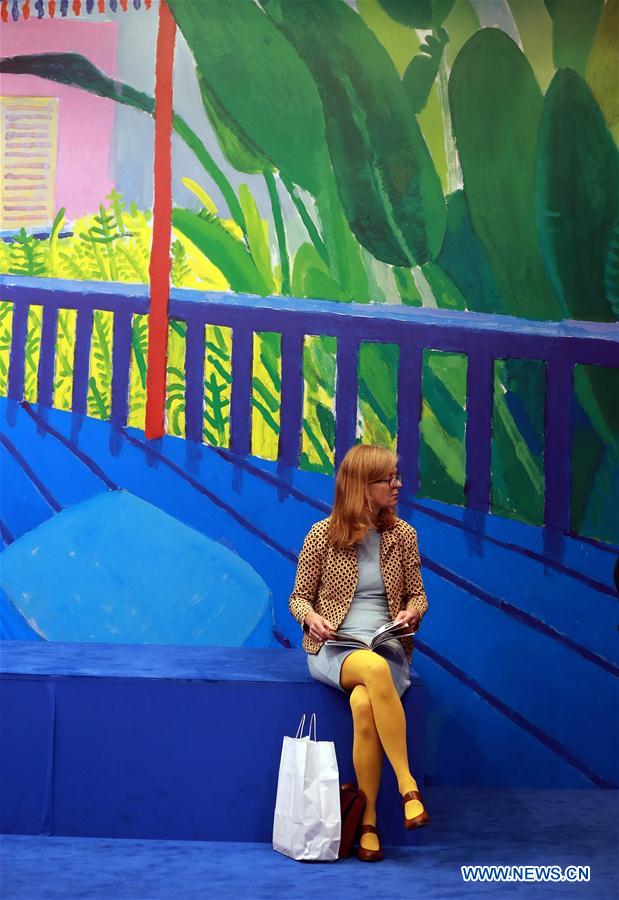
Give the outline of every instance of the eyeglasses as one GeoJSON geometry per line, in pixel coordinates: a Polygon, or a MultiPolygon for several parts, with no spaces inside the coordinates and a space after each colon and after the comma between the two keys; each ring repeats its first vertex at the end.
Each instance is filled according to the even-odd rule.
{"type": "Polygon", "coordinates": [[[402,478],[400,473],[396,471],[395,475],[391,476],[386,479],[380,479],[372,482],[370,482],[374,484],[379,483],[383,483],[387,484],[390,488],[394,488],[398,482],[402,485],[402,478]]]}

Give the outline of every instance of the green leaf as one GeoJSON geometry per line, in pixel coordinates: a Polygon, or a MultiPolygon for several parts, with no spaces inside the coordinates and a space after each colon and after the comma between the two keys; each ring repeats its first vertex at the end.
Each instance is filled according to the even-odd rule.
{"type": "Polygon", "coordinates": [[[234,122],[251,145],[270,160],[296,184],[316,195],[320,185],[322,168],[328,164],[324,143],[324,119],[318,93],[307,68],[280,32],[253,0],[222,0],[208,4],[208,15],[202,0],[170,0],[169,7],[193,54],[200,75],[208,89],[208,95],[226,114],[226,125],[234,122]]]}
{"type": "Polygon", "coordinates": [[[485,27],[469,39],[456,58],[449,81],[449,100],[453,125],[464,177],[464,189],[474,230],[484,247],[509,314],[535,319],[561,319],[561,307],[551,288],[541,256],[535,225],[534,180],[538,133],[542,107],[542,95],[530,65],[516,44],[503,31],[485,27]]]}
{"type": "Polygon", "coordinates": [[[99,70],[84,56],[74,53],[44,53],[40,54],[21,55],[0,60],[0,72],[6,73],[32,75],[63,84],[80,87],[99,96],[108,98],[143,111],[154,114],[154,98],[123,83],[112,79],[99,70]]]}
{"type": "Polygon", "coordinates": [[[619,369],[612,369],[603,367],[578,365],[574,370],[574,387],[576,395],[580,404],[585,411],[593,427],[607,447],[614,447],[614,451],[619,458],[619,405],[616,400],[619,395],[619,369]]]}
{"type": "Polygon", "coordinates": [[[597,24],[604,4],[603,0],[545,0],[545,5],[553,21],[553,55],[555,67],[559,69],[566,67],[573,68],[584,77],[588,59],[597,24]]]}
{"type": "Polygon", "coordinates": [[[292,277],[292,296],[317,299],[342,300],[346,299],[340,286],[330,273],[328,267],[315,247],[305,242],[298,249],[294,258],[292,277]]]}
{"type": "Polygon", "coordinates": [[[466,357],[457,354],[425,350],[422,374],[422,391],[424,400],[420,424],[421,442],[420,448],[421,494],[461,505],[464,500],[464,447],[466,414],[465,410],[466,394],[466,357]]]}
{"type": "Polygon", "coordinates": [[[398,345],[369,342],[362,342],[360,346],[358,367],[359,375],[359,400],[367,403],[375,417],[391,439],[395,437],[397,430],[397,417],[396,402],[398,361],[400,352],[398,345]]]}
{"type": "MultiPolygon", "coordinates": [[[[619,212],[619,185],[616,149],[601,112],[589,88],[577,73],[569,68],[556,73],[546,95],[540,127],[536,188],[538,230],[545,265],[560,301],[565,316],[590,321],[614,321],[615,314],[606,292],[605,275],[606,258],[619,212]]],[[[604,444],[611,445],[619,432],[619,408],[614,391],[610,390],[611,373],[595,366],[575,368],[574,383],[577,397],[604,444]]]]}
{"type": "Polygon", "coordinates": [[[466,307],[472,311],[499,314],[506,314],[505,303],[497,288],[486,254],[472,226],[467,202],[463,192],[459,190],[448,196],[448,224],[446,237],[438,261],[456,284],[466,299],[466,307]]]}
{"type": "Polygon", "coordinates": [[[445,270],[437,262],[428,262],[421,268],[431,288],[438,307],[450,309],[465,310],[467,306],[465,299],[458,287],[445,270]]]}
{"type": "Polygon", "coordinates": [[[259,411],[265,423],[275,435],[279,435],[280,431],[280,426],[272,416],[268,408],[254,397],[251,400],[251,405],[259,411]]]}
{"type": "Polygon", "coordinates": [[[318,85],[325,111],[328,145],[342,203],[352,230],[359,242],[377,258],[395,265],[409,266],[433,258],[440,250],[445,230],[446,212],[440,182],[417,122],[413,117],[401,82],[390,57],[361,18],[342,0],[325,4],[312,0],[299,4],[286,3],[279,0],[263,0],[263,5],[288,37],[310,69],[318,85]]]}
{"type": "Polygon", "coordinates": [[[285,227],[280,199],[275,178],[273,172],[267,169],[263,174],[269,195],[279,251],[281,276],[281,293],[285,295],[290,295],[290,263],[288,253],[285,227]]]}
{"type": "Polygon", "coordinates": [[[392,19],[411,28],[428,29],[432,28],[433,20],[432,4],[431,0],[379,0],[379,4],[392,19]]]}
{"type": "Polygon", "coordinates": [[[261,397],[266,405],[272,412],[276,412],[279,407],[279,400],[259,378],[253,377],[252,382],[252,386],[261,397]]]}
{"type": "Polygon", "coordinates": [[[605,259],[615,223],[619,214],[619,174],[616,149],[601,112],[589,88],[581,77],[571,69],[564,69],[556,73],[546,95],[540,126],[536,181],[537,222],[544,263],[566,317],[591,321],[613,321],[614,315],[606,296],[604,281],[605,259]]]}
{"type": "Polygon", "coordinates": [[[266,221],[261,218],[254,199],[247,185],[241,184],[239,188],[239,198],[245,219],[247,232],[247,239],[252,258],[270,293],[275,291],[275,285],[272,268],[271,255],[268,239],[268,226],[266,221]]]}
{"type": "Polygon", "coordinates": [[[238,122],[230,116],[198,69],[197,75],[202,101],[209,120],[215,132],[221,149],[226,159],[236,170],[249,174],[257,173],[274,167],[270,159],[264,154],[258,148],[243,131],[238,122]]]}
{"type": "Polygon", "coordinates": [[[278,333],[270,332],[261,332],[259,337],[260,351],[260,360],[268,374],[275,391],[281,392],[281,378],[279,372],[279,366],[281,355],[281,337],[278,333]]]}
{"type": "Polygon", "coordinates": [[[434,26],[440,25],[448,15],[456,0],[379,0],[380,6],[396,21],[416,29],[430,29],[434,26]]]}
{"type": "Polygon", "coordinates": [[[329,448],[333,449],[335,445],[335,418],[332,410],[321,403],[317,402],[315,406],[316,415],[320,426],[321,431],[324,436],[329,448]]]}
{"type": "Polygon", "coordinates": [[[439,70],[444,48],[449,39],[446,31],[441,26],[435,39],[430,36],[426,39],[426,43],[421,45],[420,53],[412,59],[403,77],[403,83],[412,111],[416,116],[425,108],[431,89],[439,70]]]}
{"type": "MultiPolygon", "coordinates": [[[[542,467],[542,453],[533,454],[530,449],[509,408],[509,396],[506,392],[505,376],[502,380],[495,368],[492,446],[492,477],[491,508],[494,513],[520,518],[536,524],[543,524],[543,512],[544,482],[542,467]]],[[[527,420],[528,431],[532,430],[541,445],[543,430],[543,402],[539,401],[543,393],[543,364],[528,360],[508,360],[498,363],[503,366],[517,364],[527,368],[530,381],[538,387],[537,417],[527,420]]]]}
{"type": "Polygon", "coordinates": [[[58,236],[63,224],[66,211],[64,207],[61,207],[57,213],[53,221],[49,240],[51,246],[51,243],[57,240],[58,236]]]}
{"type": "Polygon", "coordinates": [[[615,225],[609,244],[605,264],[605,289],[607,299],[613,311],[614,317],[619,320],[619,220],[615,225]]]}
{"type": "Polygon", "coordinates": [[[409,269],[394,266],[393,271],[399,294],[403,304],[411,306],[422,306],[423,302],[414,280],[412,273],[409,269]]]}
{"type": "Polygon", "coordinates": [[[269,294],[269,289],[245,245],[239,241],[216,219],[208,214],[203,217],[190,210],[175,209],[172,214],[172,225],[194,244],[224,275],[228,281],[232,290],[265,295],[269,294]]]}
{"type": "Polygon", "coordinates": [[[306,66],[287,40],[253,0],[219,0],[208,5],[208,17],[202,0],[170,0],[169,6],[193,53],[199,74],[208,86],[209,97],[215,98],[227,117],[226,123],[278,169],[286,185],[296,185],[308,191],[316,200],[326,250],[337,277],[350,295],[361,301],[368,299],[368,288],[357,241],[353,238],[341,208],[326,144],[324,114],[316,86],[306,66]]]}

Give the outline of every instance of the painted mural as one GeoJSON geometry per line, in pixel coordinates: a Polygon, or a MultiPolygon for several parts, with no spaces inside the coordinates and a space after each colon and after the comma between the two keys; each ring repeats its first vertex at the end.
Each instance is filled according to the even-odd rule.
{"type": "MultiPolygon", "coordinates": [[[[522,637],[512,629],[532,628],[551,678],[595,655],[598,675],[573,673],[574,708],[608,698],[616,602],[611,577],[619,535],[619,378],[614,327],[619,313],[617,0],[166,0],[176,40],[162,43],[157,0],[64,2],[2,0],[0,84],[2,128],[0,383],[12,432],[0,438],[4,461],[2,623],[5,638],[297,646],[299,637],[285,609],[297,552],[307,526],[326,513],[342,444],[340,396],[354,384],[351,439],[415,452],[405,514],[419,528],[429,584],[443,604],[427,637],[426,677],[436,697],[455,697],[468,677],[477,687],[492,677],[463,651],[456,624],[470,599],[485,609],[477,624],[496,652],[507,654],[516,691],[531,689],[532,675],[508,647],[522,637]],[[174,63],[169,318],[167,329],[164,444],[146,442],[150,274],[152,270],[155,71],[164,58],[174,63]],[[290,372],[277,310],[313,322],[300,337],[302,399],[298,416],[285,399],[290,372]],[[250,392],[247,429],[234,414],[234,380],[245,359],[250,392]],[[401,339],[417,321],[431,334],[413,357],[401,339]],[[594,593],[600,604],[581,641],[571,637],[594,593]],[[245,308],[252,333],[235,347],[233,320],[245,308]],[[473,364],[479,326],[479,347],[498,347],[490,369],[473,364]],[[7,297],[19,280],[34,295],[26,307],[7,297]],[[360,338],[346,376],[339,345],[360,338]],[[456,667],[463,675],[454,694],[442,681],[456,667]],[[72,577],[81,587],[73,604],[61,592],[72,577]],[[485,387],[492,398],[483,424],[477,411],[485,387]],[[102,568],[95,597],[86,589],[95,566],[102,568]],[[114,366],[126,336],[126,377],[114,366]],[[68,557],[55,580],[53,546],[68,557]],[[606,347],[598,356],[578,349],[597,341],[606,347]],[[79,605],[87,594],[98,613],[88,616],[79,605]],[[290,449],[290,428],[297,429],[298,451],[290,449]]],[[[556,762],[557,740],[570,744],[568,719],[547,740],[533,711],[529,723],[512,717],[496,732],[536,749],[541,774],[556,762]]],[[[612,782],[611,757],[577,765],[565,751],[554,783],[612,782]]],[[[450,755],[448,741],[466,739],[443,707],[434,724],[436,773],[450,755]]],[[[509,689],[501,683],[483,715],[493,722],[509,689]]],[[[591,712],[604,747],[606,712],[591,712]]],[[[465,707],[480,695],[476,688],[457,700],[465,707]]],[[[561,690],[558,682],[543,687],[546,698],[561,690]]]]}
{"type": "MultiPolygon", "coordinates": [[[[170,3],[195,65],[193,105],[175,119],[174,131],[198,161],[180,180],[173,219],[172,283],[180,287],[481,311],[544,320],[615,321],[617,305],[615,107],[613,48],[615,2],[578,3],[360,2],[355,10],[345,4],[237,3],[170,3]]],[[[54,142],[59,163],[46,190],[60,209],[25,203],[16,211],[6,190],[3,228],[16,234],[2,245],[2,271],[41,276],[147,282],[151,212],[140,192],[120,194],[104,162],[113,151],[110,97],[149,116],[154,98],[116,78],[115,49],[122,22],[84,21],[83,17],[12,23],[5,3],[3,83],[7,149],[24,131],[11,107],[51,93],[67,109],[54,142]],[[30,225],[50,230],[46,240],[32,234],[30,225]],[[84,116],[93,125],[76,141],[84,116]]],[[[538,524],[542,522],[543,367],[534,361],[508,360],[496,364],[493,427],[492,510],[538,524]]],[[[576,370],[576,423],[574,446],[574,531],[617,540],[611,495],[616,498],[617,431],[614,372],[580,365],[576,370]]],[[[464,503],[465,358],[429,352],[424,366],[421,494],[454,503],[464,503]]],[[[327,472],[333,469],[334,348],[327,337],[306,341],[306,382],[302,465],[327,472]]],[[[394,444],[396,439],[395,346],[364,344],[360,356],[359,439],[394,444]]],[[[254,377],[254,452],[274,458],[279,424],[277,336],[260,335],[254,377]]],[[[204,439],[225,446],[228,435],[230,336],[215,328],[205,386],[204,439]]],[[[88,413],[105,419],[110,413],[110,319],[96,314],[88,413]]],[[[167,422],[169,433],[184,435],[183,328],[170,323],[167,422]]],[[[135,318],[129,423],[144,424],[147,321],[135,318]]],[[[32,309],[28,337],[26,396],[33,398],[37,364],[37,311],[32,309]]],[[[72,367],[68,361],[57,370],[53,404],[67,409],[72,367]]],[[[59,322],[58,355],[70,361],[73,324],[69,312],[59,322]]],[[[156,11],[146,7],[133,17],[134,34],[156,11]]],[[[153,43],[143,41],[144,68],[152,68],[153,43]]],[[[12,311],[2,308],[5,350],[12,311]]],[[[150,152],[147,129],[139,130],[147,160],[150,152]]]]}

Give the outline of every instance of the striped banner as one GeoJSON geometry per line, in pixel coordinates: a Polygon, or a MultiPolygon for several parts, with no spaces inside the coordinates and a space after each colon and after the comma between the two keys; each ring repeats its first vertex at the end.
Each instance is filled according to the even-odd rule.
{"type": "Polygon", "coordinates": [[[125,12],[129,9],[138,10],[142,9],[149,10],[152,5],[152,0],[0,0],[0,20],[4,23],[21,19],[26,20],[33,18],[41,19],[46,17],[53,18],[58,17],[62,18],[71,17],[79,17],[84,14],[91,15],[95,13],[103,14],[107,12],[115,13],[119,11],[125,12]]]}

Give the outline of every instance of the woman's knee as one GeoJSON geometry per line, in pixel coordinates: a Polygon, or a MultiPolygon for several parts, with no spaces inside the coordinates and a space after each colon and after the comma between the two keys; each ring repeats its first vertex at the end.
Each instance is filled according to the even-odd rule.
{"type": "Polygon", "coordinates": [[[350,703],[355,729],[359,732],[369,732],[375,730],[374,718],[371,704],[367,688],[363,685],[358,685],[352,691],[350,697],[350,703]]]}
{"type": "Polygon", "coordinates": [[[346,690],[351,690],[358,685],[364,686],[370,691],[377,691],[382,685],[385,689],[393,685],[389,665],[383,657],[370,650],[357,650],[348,656],[343,663],[340,676],[340,683],[346,690]]]}
{"type": "Polygon", "coordinates": [[[367,660],[366,665],[365,684],[370,695],[377,690],[383,692],[393,690],[394,686],[390,668],[388,662],[381,656],[375,653],[371,653],[371,659],[367,660]]]}
{"type": "Polygon", "coordinates": [[[353,717],[362,717],[371,712],[371,705],[368,692],[364,685],[357,685],[352,691],[350,695],[350,704],[353,715],[353,717]]]}

